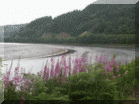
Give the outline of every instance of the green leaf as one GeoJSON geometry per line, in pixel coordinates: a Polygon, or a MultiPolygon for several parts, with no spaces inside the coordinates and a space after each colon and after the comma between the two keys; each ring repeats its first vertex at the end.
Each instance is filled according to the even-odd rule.
{"type": "Polygon", "coordinates": [[[135,77],[132,81],[132,84],[134,87],[135,83],[135,77]]]}
{"type": "Polygon", "coordinates": [[[104,100],[113,100],[113,95],[107,92],[103,92],[102,95],[101,93],[99,98],[103,99],[104,100]]]}
{"type": "Polygon", "coordinates": [[[119,82],[112,82],[108,85],[112,86],[117,84],[119,82]]]}

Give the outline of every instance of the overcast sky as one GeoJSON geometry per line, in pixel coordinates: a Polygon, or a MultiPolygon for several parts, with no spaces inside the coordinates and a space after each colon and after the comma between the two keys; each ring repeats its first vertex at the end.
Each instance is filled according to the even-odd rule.
{"type": "Polygon", "coordinates": [[[90,4],[94,3],[101,4],[99,3],[108,4],[115,3],[117,4],[122,3],[126,4],[127,2],[130,3],[137,1],[139,0],[1,0],[0,3],[0,14],[1,12],[0,19],[0,26],[4,25],[8,25],[21,24],[27,23],[31,22],[31,21],[41,17],[48,16],[52,16],[52,18],[53,18],[64,13],[66,13],[70,11],[77,10],[82,10],[87,6],[90,4]]]}
{"type": "Polygon", "coordinates": [[[0,2],[0,14],[1,12],[0,19],[0,25],[6,25],[17,24],[28,23],[35,19],[45,16],[52,16],[52,18],[53,18],[64,13],[66,13],[70,11],[72,11],[76,9],[81,10],[85,8],[85,7],[93,2],[98,1],[96,0],[3,0],[1,1],[0,2]]]}

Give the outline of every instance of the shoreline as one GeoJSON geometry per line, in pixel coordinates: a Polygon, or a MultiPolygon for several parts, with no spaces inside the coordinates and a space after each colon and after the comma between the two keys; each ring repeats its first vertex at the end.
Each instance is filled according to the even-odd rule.
{"type": "MultiPolygon", "coordinates": [[[[103,44],[105,45],[101,44],[81,44],[77,43],[71,44],[66,44],[52,43],[53,44],[49,43],[18,43],[21,44],[35,44],[33,45],[38,44],[44,45],[42,44],[55,45],[61,45],[66,46],[64,45],[71,46],[82,46],[91,47],[89,46],[93,47],[91,46],[96,47],[105,47],[110,48],[108,47],[112,48],[116,48],[119,47],[117,48],[124,47],[132,47],[130,48],[136,47],[136,44],[103,44]]],[[[14,42],[5,42],[8,43],[16,43],[14,42]]]]}
{"type": "Polygon", "coordinates": [[[90,47],[94,46],[92,47],[100,47],[113,48],[118,48],[123,47],[121,48],[125,47],[124,48],[128,47],[132,48],[136,46],[135,44],[103,44],[105,45],[101,44],[81,44],[77,43],[71,44],[60,44],[58,43],[54,44],[56,43],[50,44],[52,43],[48,44],[50,43],[20,43],[23,44],[40,44],[44,45],[42,44],[55,45],[61,45],[66,46],[64,45],[69,46],[81,46],[82,47],[83,46],[90,47]]]}
{"type": "MultiPolygon", "coordinates": [[[[137,46],[134,44],[127,44],[129,45],[125,44],[120,45],[122,44],[103,44],[105,45],[99,44],[79,44],[75,43],[77,44],[57,44],[56,45],[69,46],[73,46],[77,47],[75,46],[84,47],[96,47],[105,48],[109,48],[122,49],[131,50],[135,50],[136,48],[136,51],[139,51],[139,47],[135,47],[137,46]]],[[[55,44],[49,44],[51,45],[55,45],[55,44]]]]}
{"type": "Polygon", "coordinates": [[[28,59],[35,58],[40,58],[53,57],[57,56],[71,52],[71,50],[67,49],[63,49],[61,48],[55,52],[53,52],[50,54],[43,55],[42,53],[42,55],[38,55],[37,57],[37,55],[33,56],[23,56],[25,57],[22,56],[14,56],[14,58],[6,59],[2,58],[3,61],[16,60],[18,60],[19,58],[20,57],[20,59],[28,59]]]}
{"type": "MultiPolygon", "coordinates": [[[[79,44],[75,43],[77,44],[46,44],[49,45],[54,45],[59,46],[59,45],[64,47],[65,46],[70,46],[77,47],[75,46],[79,47],[77,46],[82,47],[94,47],[107,48],[122,49],[128,50],[132,50],[132,51],[136,49],[137,52],[138,51],[139,53],[139,48],[136,48],[135,45],[136,44],[128,44],[130,45],[122,44],[123,45],[115,44],[108,44],[110,45],[106,44],[102,45],[103,44],[87,44],[89,45],[85,44],[79,44]]],[[[64,48],[59,48],[59,50],[55,51],[57,52],[52,52],[52,54],[47,54],[49,55],[45,54],[47,55],[44,54],[40,55],[36,56],[38,55],[32,56],[27,57],[29,56],[23,56],[25,57],[20,56],[20,59],[36,58],[40,58],[53,57],[68,53],[75,51],[75,50],[64,49],[66,50],[62,49],[64,48]],[[59,52],[60,49],[60,53],[59,52]]],[[[28,45],[26,44],[36,45],[40,45],[38,44],[43,45],[47,45],[44,43],[20,43],[18,44],[23,44],[28,45]]],[[[3,61],[14,60],[15,59],[19,59],[19,55],[18,57],[15,56],[14,58],[6,59],[3,58],[3,61]]]]}

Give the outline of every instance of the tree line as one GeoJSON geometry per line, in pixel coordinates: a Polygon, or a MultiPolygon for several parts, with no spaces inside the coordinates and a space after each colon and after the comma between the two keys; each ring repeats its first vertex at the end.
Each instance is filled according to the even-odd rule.
{"type": "Polygon", "coordinates": [[[70,43],[68,44],[77,43],[85,44],[100,43],[110,43],[131,44],[135,42],[135,9],[136,5],[130,4],[117,4],[119,5],[113,4],[89,4],[85,9],[81,10],[76,10],[65,13],[58,16],[53,19],[52,18],[51,16],[46,16],[32,21],[25,26],[20,28],[20,30],[15,32],[11,32],[12,35],[9,37],[4,39],[5,42],[16,42],[47,43],[59,43],[63,44],[70,43]]]}

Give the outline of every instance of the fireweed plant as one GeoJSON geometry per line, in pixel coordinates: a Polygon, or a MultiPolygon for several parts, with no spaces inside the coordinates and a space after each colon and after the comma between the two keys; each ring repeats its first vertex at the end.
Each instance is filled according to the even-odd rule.
{"type": "MultiPolygon", "coordinates": [[[[139,68],[139,65],[134,63],[139,63],[139,57],[134,60],[133,59],[131,63],[127,63],[124,65],[122,65],[114,60],[116,56],[116,52],[113,56],[112,60],[108,63],[108,58],[102,56],[102,54],[98,61],[98,57],[96,55],[96,61],[95,66],[94,68],[92,64],[91,66],[91,61],[92,57],[90,57],[90,63],[88,66],[85,62],[87,61],[83,58],[77,58],[73,61],[71,63],[71,57],[69,57],[69,62],[67,66],[66,62],[67,63],[64,55],[62,55],[62,59],[60,63],[58,58],[57,63],[55,67],[54,66],[54,61],[52,57],[51,60],[51,72],[50,70],[47,66],[47,62],[44,68],[45,69],[37,73],[37,75],[23,73],[19,75],[19,67],[15,67],[15,75],[13,79],[14,80],[9,80],[10,72],[10,71],[6,73],[3,79],[4,81],[4,99],[7,100],[19,100],[23,104],[25,100],[71,100],[69,101],[78,100],[127,100],[130,95],[129,92],[133,92],[133,87],[139,87],[138,80],[139,78],[135,77],[135,70],[135,69],[139,68]],[[73,71],[71,71],[71,64],[75,64],[74,65],[73,71]],[[17,91],[16,89],[19,85],[21,89],[17,91]]],[[[139,69],[136,72],[137,73],[139,73],[139,69]]]]}

